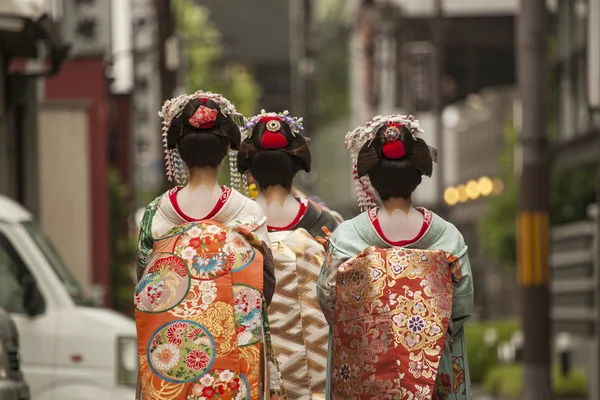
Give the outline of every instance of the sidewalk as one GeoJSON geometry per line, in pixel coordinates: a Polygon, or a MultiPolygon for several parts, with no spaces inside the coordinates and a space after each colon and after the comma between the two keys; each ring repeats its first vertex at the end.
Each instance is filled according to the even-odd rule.
{"type": "Polygon", "coordinates": [[[494,397],[487,394],[485,392],[480,386],[473,386],[472,389],[473,396],[473,400],[494,400],[494,397]]]}

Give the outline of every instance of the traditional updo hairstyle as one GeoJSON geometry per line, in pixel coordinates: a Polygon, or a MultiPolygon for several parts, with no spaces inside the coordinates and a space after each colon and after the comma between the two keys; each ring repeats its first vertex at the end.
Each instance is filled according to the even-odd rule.
{"type": "Polygon", "coordinates": [[[173,118],[167,132],[167,148],[171,150],[176,149],[179,155],[189,170],[198,167],[218,167],[227,155],[230,147],[235,150],[239,149],[241,138],[240,129],[230,116],[224,114],[216,102],[207,98],[193,98],[183,108],[180,113],[173,118]]]}
{"type": "Polygon", "coordinates": [[[389,123],[379,128],[372,141],[367,141],[360,150],[357,161],[358,177],[368,176],[371,183],[382,201],[394,197],[409,199],[422,180],[423,175],[431,177],[433,170],[433,158],[431,150],[424,140],[413,135],[407,127],[398,123],[389,123]]]}
{"type": "Polygon", "coordinates": [[[290,191],[292,187],[294,178],[298,171],[303,170],[310,173],[311,167],[311,156],[307,140],[300,132],[300,127],[291,116],[269,113],[254,117],[250,135],[243,140],[237,156],[237,164],[239,172],[243,174],[251,173],[256,183],[261,190],[272,186],[280,185],[290,191]]]}

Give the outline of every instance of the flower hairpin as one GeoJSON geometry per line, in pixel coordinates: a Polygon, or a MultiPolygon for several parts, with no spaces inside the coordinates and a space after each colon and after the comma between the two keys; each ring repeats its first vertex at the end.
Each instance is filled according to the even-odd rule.
{"type": "Polygon", "coordinates": [[[388,127],[384,133],[384,136],[387,141],[394,141],[400,138],[400,131],[398,127],[394,126],[388,126],[388,127]]]}
{"type": "MultiPolygon", "coordinates": [[[[250,118],[243,127],[243,131],[248,132],[248,137],[251,136],[253,128],[265,117],[275,117],[286,123],[290,126],[293,136],[296,136],[296,133],[301,133],[304,129],[302,123],[304,122],[302,117],[298,118],[290,116],[288,110],[278,113],[272,112],[268,113],[263,109],[261,113],[250,118]]],[[[279,131],[281,125],[279,121],[275,120],[267,121],[267,130],[274,132],[279,131]]]]}

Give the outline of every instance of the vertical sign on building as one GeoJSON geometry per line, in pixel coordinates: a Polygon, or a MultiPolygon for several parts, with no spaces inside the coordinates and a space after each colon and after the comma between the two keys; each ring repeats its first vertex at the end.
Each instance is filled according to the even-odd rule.
{"type": "Polygon", "coordinates": [[[63,35],[66,42],[72,45],[70,54],[74,57],[95,54],[101,54],[109,51],[111,47],[111,0],[64,0],[64,18],[62,23],[63,35]]]}
{"type": "Polygon", "coordinates": [[[404,96],[406,108],[412,113],[427,112],[432,111],[434,103],[434,99],[435,69],[434,46],[428,42],[412,42],[404,45],[403,51],[404,77],[404,96]]]}

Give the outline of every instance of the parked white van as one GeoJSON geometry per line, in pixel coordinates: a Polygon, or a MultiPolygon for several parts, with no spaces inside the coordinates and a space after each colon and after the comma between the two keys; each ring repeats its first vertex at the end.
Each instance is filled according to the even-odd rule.
{"type": "Polygon", "coordinates": [[[9,312],[17,325],[20,337],[21,366],[31,392],[31,398],[37,400],[134,400],[138,366],[136,330],[134,321],[112,310],[94,307],[55,250],[26,209],[7,197],[0,196],[0,306],[9,312]]]}

